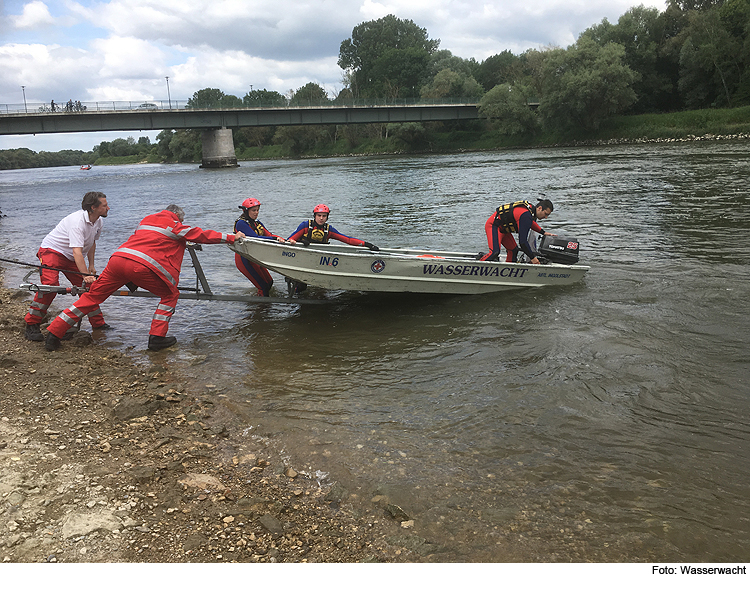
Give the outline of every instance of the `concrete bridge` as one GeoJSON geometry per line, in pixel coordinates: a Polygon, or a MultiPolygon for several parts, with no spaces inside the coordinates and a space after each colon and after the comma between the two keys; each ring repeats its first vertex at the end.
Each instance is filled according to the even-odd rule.
{"type": "Polygon", "coordinates": [[[90,108],[88,103],[72,110],[52,111],[43,106],[34,111],[28,108],[11,110],[7,104],[4,112],[0,111],[0,135],[111,131],[134,131],[176,129],[202,129],[203,167],[216,168],[237,166],[232,134],[232,128],[260,126],[307,125],[339,125],[375,123],[425,122],[478,119],[478,105],[474,103],[436,104],[408,104],[249,108],[227,109],[187,109],[172,101],[173,108],[161,108],[153,103],[143,103],[134,107],[118,107],[117,103],[98,103],[96,109],[90,108]]]}

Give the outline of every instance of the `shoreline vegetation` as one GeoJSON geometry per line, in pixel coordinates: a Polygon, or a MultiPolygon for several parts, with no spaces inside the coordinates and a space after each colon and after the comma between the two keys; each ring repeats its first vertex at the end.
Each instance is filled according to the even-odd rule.
{"type": "MultiPolygon", "coordinates": [[[[244,161],[380,155],[473,152],[518,149],[726,140],[750,140],[750,106],[731,109],[707,109],[670,113],[615,116],[605,121],[597,131],[558,133],[536,133],[505,135],[492,129],[488,121],[480,120],[470,122],[414,124],[369,124],[369,133],[352,134],[360,138],[368,138],[353,145],[347,138],[347,127],[365,127],[361,126],[302,126],[292,129],[286,138],[293,137],[295,133],[305,134],[317,127],[317,136],[327,138],[304,150],[292,140],[260,146],[237,146],[236,151],[237,161],[244,161]]],[[[200,134],[187,129],[181,136],[196,143],[188,157],[177,160],[158,154],[157,145],[147,145],[150,151],[121,156],[96,157],[95,152],[69,150],[53,153],[44,152],[36,153],[25,148],[0,151],[0,170],[90,164],[97,166],[154,163],[201,163],[200,134]]],[[[136,146],[144,142],[131,138],[113,141],[136,146]]],[[[234,130],[236,136],[241,134],[241,130],[234,130]]],[[[265,136],[273,137],[273,131],[265,136]]]]}

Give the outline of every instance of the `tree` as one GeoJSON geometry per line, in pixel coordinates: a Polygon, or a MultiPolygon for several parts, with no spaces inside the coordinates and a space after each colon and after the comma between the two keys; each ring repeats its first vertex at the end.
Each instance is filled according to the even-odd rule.
{"type": "Polygon", "coordinates": [[[404,123],[391,123],[387,125],[387,135],[395,138],[401,141],[410,148],[417,148],[424,144],[427,135],[424,126],[418,122],[408,122],[404,123]]]}
{"type": "Polygon", "coordinates": [[[521,84],[512,85],[502,84],[493,88],[483,96],[480,102],[479,114],[492,122],[500,132],[506,135],[518,135],[532,133],[538,130],[539,125],[538,116],[529,106],[529,102],[533,97],[533,93],[530,88],[521,84]]]}
{"type": "Polygon", "coordinates": [[[469,74],[459,73],[449,69],[444,69],[439,72],[430,83],[422,88],[421,93],[422,98],[428,98],[437,99],[449,97],[452,98],[461,98],[469,100],[477,100],[484,94],[484,90],[480,84],[469,74]]]}
{"type": "Polygon", "coordinates": [[[318,106],[326,104],[330,102],[326,92],[321,86],[312,82],[310,82],[295,91],[289,102],[290,106],[318,106]]]}
{"type": "Polygon", "coordinates": [[[580,127],[586,130],[596,130],[607,117],[622,112],[633,104],[636,99],[632,86],[639,76],[624,63],[625,51],[621,45],[609,43],[602,47],[584,36],[577,43],[566,50],[553,50],[544,63],[545,75],[543,93],[540,99],[539,113],[545,125],[550,128],[564,130],[580,127]]]}
{"type": "Polygon", "coordinates": [[[682,47],[680,55],[680,75],[679,88],[685,98],[685,103],[688,108],[700,108],[712,106],[732,106],[732,96],[741,84],[744,68],[738,57],[742,52],[742,41],[730,33],[723,24],[718,8],[704,11],[693,11],[689,13],[688,37],[682,47]]]}
{"type": "Polygon", "coordinates": [[[403,91],[411,91],[413,96],[417,96],[424,79],[429,57],[436,51],[440,41],[428,39],[426,29],[418,27],[412,20],[401,20],[392,15],[388,15],[380,19],[361,23],[352,30],[352,37],[341,42],[338,64],[346,72],[345,76],[355,97],[381,97],[403,91]],[[401,73],[399,67],[406,67],[408,71],[401,73]]]}
{"type": "Polygon", "coordinates": [[[487,92],[499,84],[512,84],[518,80],[522,71],[522,60],[507,49],[501,53],[492,56],[483,61],[477,68],[474,76],[487,92]]]}
{"type": "Polygon", "coordinates": [[[157,154],[165,160],[169,161],[175,159],[169,147],[172,139],[175,135],[175,131],[166,129],[168,130],[163,130],[156,136],[157,144],[157,154]]]}
{"type": "Polygon", "coordinates": [[[236,131],[233,136],[236,148],[240,150],[247,147],[256,147],[260,148],[270,144],[277,128],[270,126],[255,126],[253,127],[243,127],[236,131]]]}
{"type": "Polygon", "coordinates": [[[219,89],[210,88],[206,88],[195,92],[191,98],[186,102],[186,108],[195,109],[205,109],[220,108],[222,100],[226,95],[219,89]]]}
{"type": "Polygon", "coordinates": [[[221,97],[219,103],[219,107],[226,109],[243,108],[243,100],[234,95],[225,95],[221,97]]]}
{"type": "Polygon", "coordinates": [[[335,126],[307,125],[300,126],[279,126],[273,138],[273,144],[281,145],[294,157],[299,157],[306,151],[313,149],[317,145],[326,140],[330,140],[332,136],[331,129],[335,134],[335,126]]]}
{"type": "Polygon", "coordinates": [[[449,69],[457,73],[462,74],[467,77],[471,76],[473,77],[479,65],[473,58],[467,60],[454,55],[448,50],[437,50],[430,55],[428,69],[428,75],[433,78],[441,71],[445,69],[449,69]]]}
{"type": "Polygon", "coordinates": [[[201,160],[202,146],[200,132],[193,130],[178,130],[174,134],[169,142],[169,149],[174,160],[178,162],[195,162],[201,160]]]}
{"type": "Polygon", "coordinates": [[[369,88],[373,94],[371,96],[380,97],[389,99],[418,97],[422,85],[426,82],[427,69],[429,54],[421,48],[396,49],[392,48],[387,50],[374,62],[370,73],[372,77],[369,88]]]}
{"type": "Polygon", "coordinates": [[[640,75],[640,79],[633,83],[633,88],[638,98],[632,109],[638,112],[652,112],[656,110],[668,110],[677,106],[677,71],[668,58],[660,53],[661,45],[666,36],[667,22],[655,8],[647,8],[642,5],[630,9],[619,18],[617,24],[611,24],[605,18],[601,23],[586,30],[581,36],[592,40],[602,47],[611,42],[623,46],[625,53],[625,64],[640,75]]]}
{"type": "Polygon", "coordinates": [[[283,107],[287,106],[287,99],[282,95],[275,91],[268,91],[265,89],[261,90],[256,90],[249,92],[243,97],[242,102],[245,107],[283,107]]]}

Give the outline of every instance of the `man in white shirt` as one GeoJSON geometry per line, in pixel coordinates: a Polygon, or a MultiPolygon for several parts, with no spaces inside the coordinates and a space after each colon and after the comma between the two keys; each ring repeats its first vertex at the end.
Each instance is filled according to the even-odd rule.
{"type": "MultiPolygon", "coordinates": [[[[44,285],[59,286],[59,273],[61,270],[72,284],[79,287],[94,282],[96,273],[94,261],[96,241],[100,236],[104,218],[108,215],[109,208],[106,197],[102,192],[91,192],[85,193],[81,205],[82,209],[67,216],[44,238],[37,255],[42,265],[40,282],[44,285]]],[[[37,292],[25,318],[26,326],[26,339],[34,341],[43,341],[40,326],[56,294],[37,292]]],[[[101,310],[97,308],[87,316],[93,328],[104,329],[109,327],[105,322],[101,310]]]]}

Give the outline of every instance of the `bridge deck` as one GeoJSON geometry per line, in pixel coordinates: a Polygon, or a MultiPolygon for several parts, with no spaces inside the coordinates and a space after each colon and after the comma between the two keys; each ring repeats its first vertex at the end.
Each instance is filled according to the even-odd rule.
{"type": "Polygon", "coordinates": [[[109,131],[134,131],[172,129],[214,129],[262,126],[355,124],[370,123],[394,123],[478,119],[478,105],[470,103],[458,104],[439,104],[293,107],[233,109],[170,109],[92,110],[61,112],[0,113],[0,135],[109,131]]]}

